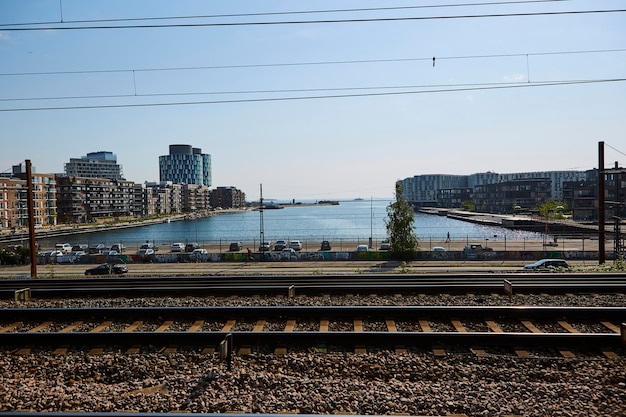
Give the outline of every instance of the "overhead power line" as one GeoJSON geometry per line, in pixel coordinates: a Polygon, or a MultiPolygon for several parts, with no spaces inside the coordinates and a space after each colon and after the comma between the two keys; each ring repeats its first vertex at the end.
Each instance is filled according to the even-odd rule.
{"type": "MultiPolygon", "coordinates": [[[[300,66],[333,65],[368,64],[373,63],[411,62],[424,61],[432,61],[432,57],[410,57],[408,58],[374,59],[364,60],[324,61],[293,62],[248,64],[216,65],[206,66],[176,67],[148,68],[126,69],[94,70],[54,71],[20,72],[14,73],[0,73],[1,76],[61,75],[110,73],[139,72],[180,71],[219,69],[255,68],[300,66]]],[[[621,49],[586,50],[570,51],[560,51],[525,53],[495,54],[487,55],[445,56],[436,56],[437,61],[448,60],[475,59],[486,59],[543,56],[556,55],[603,53],[626,52],[626,48],[621,49]]]]}
{"type": "Polygon", "coordinates": [[[619,13],[626,12],[626,9],[613,9],[611,10],[556,11],[552,12],[501,13],[489,14],[459,15],[439,16],[405,17],[346,19],[276,21],[265,22],[261,21],[251,22],[198,23],[147,24],[125,25],[75,26],[55,26],[33,27],[3,27],[2,31],[31,31],[54,30],[79,30],[102,29],[139,29],[162,28],[182,28],[205,27],[223,27],[289,25],[304,24],[358,23],[373,22],[388,22],[413,21],[463,19],[484,18],[522,17],[539,16],[573,15],[611,13],[619,13]]]}
{"type": "Polygon", "coordinates": [[[181,96],[204,95],[219,95],[262,94],[299,93],[343,91],[384,90],[418,88],[428,89],[439,88],[451,88],[468,87],[508,85],[527,83],[527,81],[520,81],[518,82],[480,83],[444,84],[421,85],[383,86],[355,87],[319,88],[297,89],[256,90],[245,90],[197,92],[153,93],[137,93],[98,95],[72,96],[40,97],[12,98],[0,98],[0,102],[21,101],[65,100],[84,99],[119,98],[132,97],[164,97],[181,96]]]}
{"type": "MultiPolygon", "coordinates": [[[[425,89],[424,92],[437,91],[432,89],[453,88],[469,88],[505,86],[513,86],[521,84],[528,84],[528,81],[520,81],[516,82],[467,83],[449,84],[411,85],[387,86],[349,87],[321,88],[258,90],[204,91],[188,92],[156,93],[135,93],[96,95],[72,96],[38,97],[8,98],[0,98],[0,102],[31,101],[68,100],[93,99],[101,99],[139,97],[153,98],[162,97],[189,96],[216,95],[270,94],[301,93],[352,91],[416,89],[425,89]]],[[[592,80],[546,80],[534,82],[533,85],[542,85],[550,83],[567,83],[588,81],[592,80]]]]}
{"type": "Polygon", "coordinates": [[[508,1],[465,3],[439,4],[430,5],[365,8],[339,9],[330,9],[298,11],[266,12],[225,14],[203,15],[179,16],[150,17],[105,19],[67,20],[61,17],[59,21],[36,22],[13,24],[0,24],[0,27],[7,26],[18,26],[44,24],[71,23],[94,23],[113,22],[136,21],[174,20],[191,19],[224,18],[241,17],[252,17],[269,16],[292,15],[313,14],[336,13],[374,12],[383,11],[411,10],[437,8],[474,7],[544,3],[568,2],[572,0],[521,0],[517,1],[508,1]]]}
{"type": "Polygon", "coordinates": [[[304,100],[349,98],[366,97],[394,96],[419,94],[452,92],[475,91],[498,90],[517,88],[525,88],[557,86],[621,82],[626,81],[626,78],[617,78],[615,79],[582,80],[538,83],[527,83],[503,86],[470,87],[466,88],[452,88],[429,90],[371,93],[350,94],[340,95],[308,96],[268,98],[235,99],[225,100],[183,102],[153,103],[125,104],[97,105],[66,106],[56,107],[19,108],[0,109],[0,112],[37,111],[62,110],[93,109],[118,108],[161,107],[168,106],[195,105],[224,104],[266,102],[272,102],[304,100]]]}
{"type": "Polygon", "coordinates": [[[623,155],[626,156],[626,153],[625,153],[610,145],[605,142],[604,145],[623,155]]]}

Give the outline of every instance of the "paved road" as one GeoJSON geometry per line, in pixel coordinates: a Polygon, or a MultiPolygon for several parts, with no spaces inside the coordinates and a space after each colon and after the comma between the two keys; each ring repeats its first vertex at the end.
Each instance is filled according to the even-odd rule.
{"type": "MultiPolygon", "coordinates": [[[[513,272],[521,272],[525,261],[455,261],[451,262],[429,261],[416,261],[404,265],[398,262],[376,261],[307,261],[305,262],[220,262],[198,263],[180,263],[160,264],[156,263],[136,264],[128,264],[129,275],[138,276],[237,275],[294,275],[384,273],[440,273],[483,272],[483,273],[508,271],[513,272]]],[[[95,265],[37,265],[37,277],[42,278],[78,277],[84,275],[84,271],[95,265]]],[[[30,265],[24,266],[0,266],[0,278],[30,277],[30,265]]],[[[591,267],[597,265],[597,261],[575,261],[569,263],[574,266],[587,266],[591,267]]]]}

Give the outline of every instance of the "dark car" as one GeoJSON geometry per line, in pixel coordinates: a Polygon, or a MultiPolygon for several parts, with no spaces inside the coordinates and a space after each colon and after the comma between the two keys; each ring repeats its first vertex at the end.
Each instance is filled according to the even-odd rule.
{"type": "Polygon", "coordinates": [[[234,243],[230,243],[229,250],[229,251],[234,252],[243,250],[242,249],[242,243],[240,242],[232,242],[234,243]]]}
{"type": "Polygon", "coordinates": [[[286,248],[287,248],[287,242],[284,240],[277,240],[275,244],[274,245],[274,251],[281,251],[286,248]]]}
{"type": "Polygon", "coordinates": [[[101,275],[122,274],[127,273],[128,269],[126,265],[120,264],[102,264],[98,266],[85,271],[85,275],[101,275]]]}
{"type": "Polygon", "coordinates": [[[103,244],[93,244],[89,246],[88,251],[89,254],[98,254],[102,251],[108,248],[107,247],[107,246],[103,244]]]}
{"type": "Polygon", "coordinates": [[[325,240],[323,241],[322,241],[320,250],[323,251],[330,251],[331,249],[331,244],[329,241],[325,240]]]}
{"type": "Polygon", "coordinates": [[[185,247],[185,252],[193,252],[194,250],[199,248],[199,244],[197,243],[187,243],[185,247]]]}
{"type": "Polygon", "coordinates": [[[534,263],[530,264],[524,266],[523,269],[528,270],[535,270],[558,269],[567,269],[569,266],[564,259],[542,259],[534,263]]]}

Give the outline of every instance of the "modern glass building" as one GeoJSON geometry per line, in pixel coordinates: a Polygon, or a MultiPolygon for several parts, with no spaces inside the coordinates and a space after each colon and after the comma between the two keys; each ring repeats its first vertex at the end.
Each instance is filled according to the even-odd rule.
{"type": "Polygon", "coordinates": [[[163,155],[159,157],[159,173],[161,182],[170,181],[175,184],[193,184],[211,186],[211,158],[209,154],[203,154],[201,148],[194,148],[190,145],[185,145],[177,144],[169,146],[169,155],[163,155]]]}

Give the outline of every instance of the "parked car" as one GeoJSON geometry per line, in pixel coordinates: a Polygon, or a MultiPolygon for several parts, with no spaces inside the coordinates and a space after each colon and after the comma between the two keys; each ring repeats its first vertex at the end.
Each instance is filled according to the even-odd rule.
{"type": "Polygon", "coordinates": [[[102,255],[111,256],[118,256],[121,254],[118,251],[114,250],[105,250],[101,252],[102,255]]]}
{"type": "Polygon", "coordinates": [[[471,244],[467,244],[463,250],[463,252],[468,253],[473,253],[492,252],[493,250],[494,249],[488,247],[484,247],[483,248],[481,244],[469,243],[471,244]]]}
{"type": "Polygon", "coordinates": [[[444,247],[440,247],[436,246],[431,249],[432,252],[446,252],[446,249],[444,247]]]}
{"type": "Polygon", "coordinates": [[[78,245],[73,245],[71,250],[74,251],[83,251],[87,252],[89,248],[89,245],[85,244],[76,244],[78,245]]]}
{"type": "Polygon", "coordinates": [[[155,253],[153,249],[149,249],[143,248],[145,249],[139,249],[136,253],[137,255],[142,256],[147,256],[152,255],[155,253]]]}
{"type": "Polygon", "coordinates": [[[101,251],[106,249],[106,246],[103,244],[91,244],[90,246],[89,244],[88,253],[91,254],[99,254],[101,251]]]}
{"type": "Polygon", "coordinates": [[[63,251],[59,250],[54,250],[49,252],[43,253],[42,254],[52,257],[65,256],[65,254],[63,251]]]}
{"type": "Polygon", "coordinates": [[[187,243],[185,246],[185,252],[193,252],[194,250],[199,248],[199,244],[194,242],[190,243],[187,243]]]}
{"type": "Polygon", "coordinates": [[[78,251],[72,251],[67,254],[69,256],[73,256],[78,257],[85,256],[87,253],[84,251],[80,250],[78,251]]]}
{"type": "Polygon", "coordinates": [[[367,245],[358,245],[356,249],[356,252],[368,252],[368,250],[369,250],[367,245]]]}
{"type": "Polygon", "coordinates": [[[60,251],[61,251],[64,253],[70,252],[72,249],[72,245],[68,243],[61,243],[55,245],[55,250],[60,251]]]}
{"type": "Polygon", "coordinates": [[[272,246],[271,241],[265,241],[264,243],[263,241],[259,247],[259,251],[262,252],[266,251],[270,251],[272,246]]]}
{"type": "Polygon", "coordinates": [[[198,248],[189,254],[189,259],[192,260],[198,261],[202,260],[206,260],[206,256],[208,255],[208,251],[206,249],[202,248],[198,248]]]}
{"type": "Polygon", "coordinates": [[[234,252],[241,251],[242,249],[242,243],[240,242],[231,242],[229,246],[229,251],[234,252]]]}
{"type": "Polygon", "coordinates": [[[146,242],[140,246],[140,249],[151,249],[155,251],[157,250],[157,247],[152,244],[153,243],[146,242]]]}
{"type": "Polygon", "coordinates": [[[331,249],[331,244],[329,241],[325,240],[323,241],[322,241],[320,250],[323,251],[330,251],[331,249]]]}
{"type": "Polygon", "coordinates": [[[180,242],[176,242],[178,243],[173,243],[171,246],[171,252],[182,252],[185,248],[185,244],[180,242]]]}
{"type": "Polygon", "coordinates": [[[294,240],[290,242],[289,247],[295,251],[301,251],[302,249],[302,244],[301,242],[297,240],[294,240]]]}
{"type": "Polygon", "coordinates": [[[110,250],[115,251],[116,251],[119,253],[120,253],[124,252],[126,248],[125,245],[124,245],[120,243],[116,243],[111,246],[110,250]]]}
{"type": "Polygon", "coordinates": [[[281,250],[281,260],[297,260],[297,256],[296,251],[292,248],[285,248],[281,250]]]}
{"type": "Polygon", "coordinates": [[[383,239],[381,242],[379,250],[390,250],[391,246],[390,245],[389,239],[383,239]]]}
{"type": "Polygon", "coordinates": [[[464,247],[463,252],[464,256],[468,259],[477,259],[481,258],[488,257],[493,250],[493,249],[488,247],[484,247],[480,244],[473,243],[469,243],[464,247]]]}
{"type": "Polygon", "coordinates": [[[102,264],[96,267],[85,270],[85,275],[101,275],[122,274],[127,273],[128,269],[126,265],[120,264],[102,264]]]}
{"type": "Polygon", "coordinates": [[[284,240],[277,240],[275,244],[274,245],[274,251],[282,251],[283,249],[287,247],[287,242],[284,240]]]}
{"type": "Polygon", "coordinates": [[[542,259],[534,263],[526,265],[522,268],[525,270],[534,270],[551,269],[555,269],[559,268],[566,269],[570,267],[564,259],[542,259]]]}

